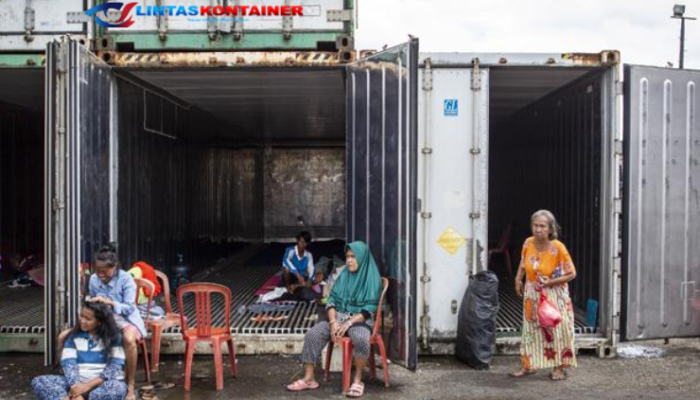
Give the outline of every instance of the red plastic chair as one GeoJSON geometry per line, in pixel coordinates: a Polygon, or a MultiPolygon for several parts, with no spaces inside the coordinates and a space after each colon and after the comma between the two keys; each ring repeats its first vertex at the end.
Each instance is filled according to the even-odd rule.
{"type": "MultiPolygon", "coordinates": [[[[370,354],[368,362],[370,369],[370,376],[376,380],[376,370],[374,348],[375,344],[378,347],[382,360],[385,387],[390,387],[387,356],[385,346],[379,328],[382,321],[382,311],[383,301],[388,288],[389,282],[387,278],[382,278],[383,287],[379,303],[372,334],[370,338],[370,354]]],[[[343,363],[343,376],[342,381],[343,389],[343,393],[349,392],[352,363],[352,342],[350,338],[345,335],[340,344],[342,349],[343,363]]],[[[332,354],[336,342],[331,341],[327,350],[324,378],[327,381],[329,377],[332,354]]]]}
{"type": "Polygon", "coordinates": [[[509,275],[513,276],[512,270],[511,259],[509,247],[511,237],[512,225],[508,224],[503,231],[497,247],[495,248],[490,248],[488,251],[488,259],[487,264],[490,265],[491,259],[492,254],[503,254],[504,256],[506,265],[509,275]]]}
{"type": "Polygon", "coordinates": [[[158,372],[159,368],[159,362],[161,342],[161,336],[163,331],[175,326],[181,326],[181,315],[172,312],[171,303],[169,283],[167,275],[160,271],[155,270],[156,276],[161,282],[165,304],[165,310],[166,314],[164,318],[156,320],[150,320],[150,317],[146,322],[146,326],[151,332],[151,353],[152,351],[151,368],[151,372],[158,372]]]}
{"type": "MultiPolygon", "coordinates": [[[[155,285],[151,282],[145,279],[134,278],[136,285],[136,294],[135,303],[138,308],[139,293],[145,288],[144,293],[147,293],[148,298],[147,307],[147,321],[150,316],[150,309],[152,304],[154,291],[155,291],[155,285]]],[[[140,349],[143,357],[143,361],[145,372],[146,380],[151,383],[150,369],[148,357],[148,352],[146,344],[146,338],[143,337],[138,340],[137,345],[140,349]]]]}
{"type": "Polygon", "coordinates": [[[223,390],[223,369],[221,345],[224,341],[228,344],[230,369],[231,376],[235,377],[237,373],[235,354],[232,337],[230,333],[230,313],[231,293],[229,288],[225,286],[211,283],[192,283],[179,286],[177,290],[178,307],[181,312],[181,322],[183,339],[186,345],[185,374],[185,391],[190,391],[192,366],[195,347],[196,343],[202,341],[212,343],[214,355],[217,391],[223,390]],[[211,307],[213,294],[219,294],[223,296],[225,301],[225,324],[222,328],[213,326],[211,307]],[[196,322],[193,327],[189,326],[183,312],[184,308],[184,296],[189,293],[193,293],[195,300],[195,318],[196,322]]]}

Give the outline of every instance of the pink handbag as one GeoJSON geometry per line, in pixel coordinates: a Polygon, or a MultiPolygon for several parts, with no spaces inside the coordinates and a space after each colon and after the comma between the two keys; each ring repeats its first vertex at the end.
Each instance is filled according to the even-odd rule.
{"type": "Polygon", "coordinates": [[[538,312],[537,312],[539,323],[542,328],[554,328],[560,323],[562,319],[562,315],[557,306],[550,302],[546,295],[544,290],[540,290],[540,297],[538,307],[538,312]]]}

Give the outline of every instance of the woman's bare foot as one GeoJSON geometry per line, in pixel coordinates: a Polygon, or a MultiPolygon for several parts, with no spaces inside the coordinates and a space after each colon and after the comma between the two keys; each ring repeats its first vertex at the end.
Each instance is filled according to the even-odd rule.
{"type": "Polygon", "coordinates": [[[136,400],[136,398],[135,389],[133,385],[128,385],[127,393],[125,399],[126,400],[136,400]]]}

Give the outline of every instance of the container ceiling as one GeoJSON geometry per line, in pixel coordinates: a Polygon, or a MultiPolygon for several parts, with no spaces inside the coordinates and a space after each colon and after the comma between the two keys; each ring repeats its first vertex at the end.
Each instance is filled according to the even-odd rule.
{"type": "Polygon", "coordinates": [[[44,68],[21,68],[11,69],[2,69],[2,73],[0,73],[0,102],[8,103],[31,109],[37,112],[42,112],[44,105],[44,68]]]}
{"type": "Polygon", "coordinates": [[[570,83],[591,71],[591,69],[577,68],[566,68],[544,67],[539,68],[527,67],[520,68],[516,67],[508,67],[504,68],[491,68],[489,82],[490,100],[490,117],[493,122],[510,115],[570,83]]]}
{"type": "Polygon", "coordinates": [[[234,129],[236,134],[251,140],[345,140],[345,90],[342,69],[326,69],[301,70],[286,68],[267,68],[262,69],[210,70],[202,69],[176,70],[134,70],[128,71],[141,79],[203,110],[234,129]]]}

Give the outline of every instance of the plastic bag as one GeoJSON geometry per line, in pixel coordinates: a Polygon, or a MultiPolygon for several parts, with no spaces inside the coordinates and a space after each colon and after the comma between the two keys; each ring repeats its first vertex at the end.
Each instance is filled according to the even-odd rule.
{"type": "Polygon", "coordinates": [[[496,318],[499,310],[498,287],[499,282],[497,276],[491,271],[482,271],[470,277],[469,285],[463,297],[459,312],[456,345],[455,349],[457,358],[472,367],[478,369],[488,369],[495,351],[496,333],[496,318]]]}
{"type": "Polygon", "coordinates": [[[538,317],[539,323],[542,328],[554,328],[562,321],[562,316],[557,306],[551,303],[547,297],[544,290],[540,290],[540,296],[538,306],[538,317]]]}

